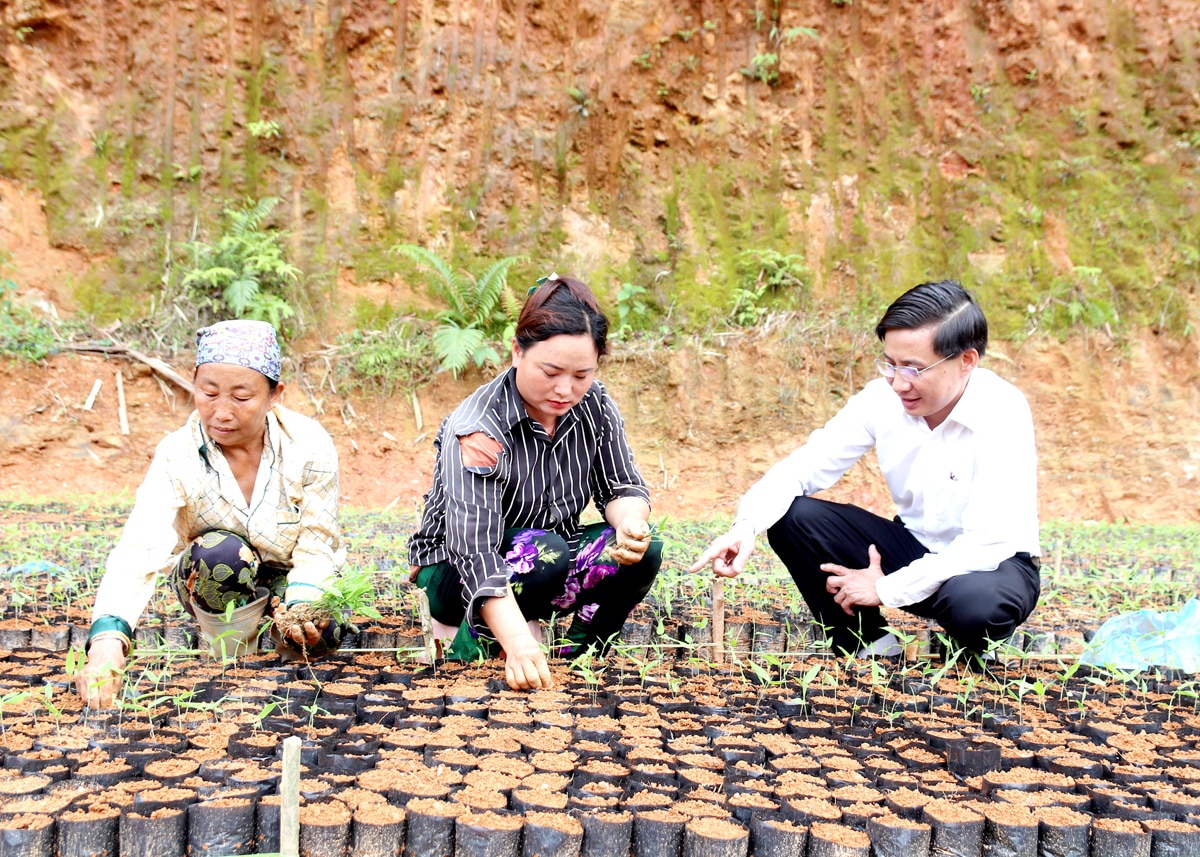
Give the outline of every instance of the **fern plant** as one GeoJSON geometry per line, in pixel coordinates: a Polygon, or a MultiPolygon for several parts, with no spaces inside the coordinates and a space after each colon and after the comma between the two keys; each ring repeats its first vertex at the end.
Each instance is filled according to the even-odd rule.
{"type": "Polygon", "coordinates": [[[282,243],[284,233],[264,229],[263,224],[281,200],[269,197],[256,201],[248,201],[243,208],[224,210],[229,225],[215,244],[199,241],[190,242],[186,245],[192,254],[192,264],[182,281],[186,296],[200,308],[209,310],[214,316],[231,316],[268,321],[282,331],[286,320],[294,317],[295,311],[287,299],[287,288],[299,281],[300,269],[285,259],[282,243]]]}
{"type": "Polygon", "coordinates": [[[508,272],[515,265],[526,261],[523,256],[505,257],[491,264],[477,277],[466,271],[453,269],[449,263],[428,249],[416,245],[402,244],[394,247],[393,251],[411,260],[427,274],[429,284],[436,295],[448,304],[449,308],[438,316],[439,323],[432,336],[433,349],[443,368],[457,374],[473,361],[478,368],[487,364],[498,365],[502,358],[492,342],[497,339],[504,340],[511,337],[522,305],[507,285],[508,272]]]}

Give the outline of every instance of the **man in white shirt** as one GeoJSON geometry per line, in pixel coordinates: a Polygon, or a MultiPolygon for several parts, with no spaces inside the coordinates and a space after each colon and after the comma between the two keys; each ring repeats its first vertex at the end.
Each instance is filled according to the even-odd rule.
{"type": "Polygon", "coordinates": [[[939,622],[960,645],[977,653],[1006,638],[1034,610],[1040,590],[1035,447],[1031,411],[1019,390],[979,364],[987,345],[987,322],[975,299],[954,280],[920,284],[896,299],[875,328],[884,350],[875,362],[883,377],[868,383],[824,427],[813,432],[806,444],[772,467],[741,499],[734,525],[700,556],[692,572],[711,562],[716,575],[733,578],[743,571],[762,531],[793,577],[818,623],[825,626],[835,648],[862,656],[899,654],[898,639],[888,631],[879,606],[898,608],[939,622]],[[874,448],[898,513],[892,521],[856,507],[811,497],[832,485],[869,449],[874,448]]]}

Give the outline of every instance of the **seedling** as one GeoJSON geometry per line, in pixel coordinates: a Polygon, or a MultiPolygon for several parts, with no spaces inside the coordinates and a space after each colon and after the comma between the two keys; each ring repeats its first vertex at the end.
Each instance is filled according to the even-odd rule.
{"type": "Polygon", "coordinates": [[[62,709],[57,706],[54,701],[54,687],[48,683],[42,686],[42,697],[41,702],[43,706],[50,715],[54,721],[56,729],[61,727],[61,722],[63,715],[62,709]]]}
{"type": "Polygon", "coordinates": [[[335,615],[361,616],[372,619],[381,619],[382,616],[375,606],[377,598],[372,574],[364,568],[357,568],[344,573],[325,585],[325,592],[312,604],[315,608],[328,610],[335,615]]]}
{"type": "Polygon", "coordinates": [[[279,703],[274,701],[264,704],[260,710],[254,714],[253,728],[257,730],[261,729],[263,721],[280,708],[279,703]]]}
{"type": "Polygon", "coordinates": [[[4,734],[4,716],[5,712],[9,707],[18,705],[29,699],[32,694],[30,691],[23,690],[19,691],[12,691],[0,696],[0,734],[4,734]]]}
{"type": "MultiPolygon", "coordinates": [[[[363,567],[344,572],[325,584],[323,593],[311,603],[292,605],[283,616],[285,625],[279,628],[280,635],[291,640],[293,629],[301,632],[305,622],[311,622],[318,627],[325,623],[357,616],[380,620],[382,616],[375,606],[376,598],[372,574],[363,567]]],[[[308,651],[307,645],[302,645],[303,653],[307,659],[308,651]]]]}
{"type": "Polygon", "coordinates": [[[301,706],[302,710],[309,714],[308,725],[311,728],[315,728],[315,721],[317,717],[327,717],[332,716],[330,712],[314,702],[309,705],[301,706]]]}
{"type": "Polygon", "coordinates": [[[595,646],[589,646],[586,650],[576,656],[570,663],[570,669],[581,677],[584,683],[586,691],[591,695],[593,703],[597,701],[604,673],[604,667],[594,668],[597,657],[595,646]]]}

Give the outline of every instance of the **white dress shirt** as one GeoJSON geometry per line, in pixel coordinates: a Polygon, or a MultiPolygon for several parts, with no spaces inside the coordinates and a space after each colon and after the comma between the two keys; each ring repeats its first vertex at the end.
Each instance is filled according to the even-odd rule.
{"type": "Polygon", "coordinates": [[[134,627],[153,594],[157,573],[171,569],[186,543],[208,529],[226,529],[247,539],[264,562],[288,568],[288,596],[313,601],[345,562],[338,524],[339,497],[337,452],[329,435],[317,421],[277,405],[267,414],[266,437],[251,500],[248,504],[219,446],[208,437],[195,411],[185,425],[160,441],[116,547],[109,555],[93,608],[93,618],[115,614],[134,627]]]}
{"type": "Polygon", "coordinates": [[[873,447],[902,523],[931,552],[877,582],[877,593],[885,607],[902,607],[926,599],[948,578],[973,571],[991,570],[1018,552],[1040,556],[1036,493],[1037,463],[1032,416],[1026,399],[1018,389],[989,370],[977,366],[949,416],[935,429],[930,429],[924,418],[909,416],[886,378],[873,379],[821,428],[812,432],[807,443],[771,468],[740,500],[736,523],[751,523],[756,535],[768,529],[784,515],[797,496],[811,495],[832,485],[863,455],[873,447]]]}

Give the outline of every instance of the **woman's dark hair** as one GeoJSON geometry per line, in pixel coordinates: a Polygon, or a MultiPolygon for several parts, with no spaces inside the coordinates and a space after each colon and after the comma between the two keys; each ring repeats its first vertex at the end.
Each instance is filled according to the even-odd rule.
{"type": "Polygon", "coordinates": [[[551,275],[529,295],[518,318],[515,335],[518,346],[523,350],[557,335],[590,335],[600,357],[607,353],[608,320],[599,308],[595,296],[586,284],[574,277],[551,275]]]}
{"type": "Polygon", "coordinates": [[[955,280],[920,283],[903,294],[890,305],[875,329],[877,337],[882,341],[889,330],[914,330],[936,325],[933,341],[934,352],[940,357],[949,357],[974,348],[981,357],[985,354],[988,338],[987,321],[975,298],[955,280]]]}

